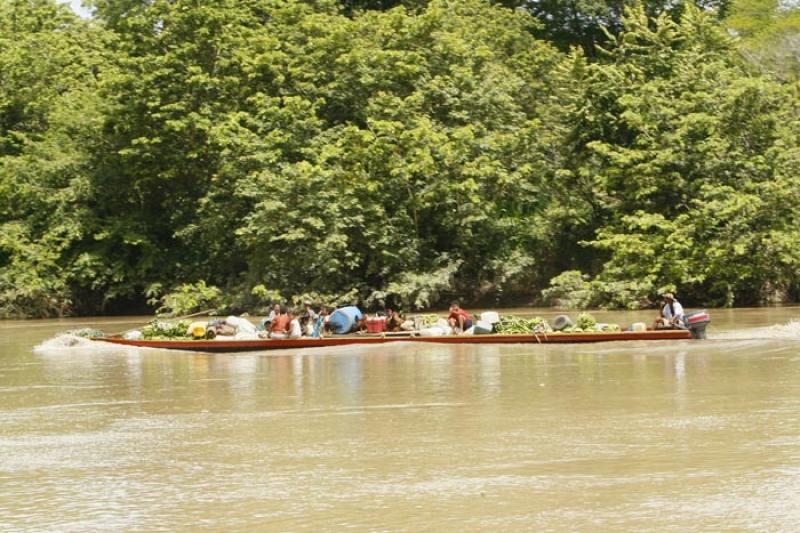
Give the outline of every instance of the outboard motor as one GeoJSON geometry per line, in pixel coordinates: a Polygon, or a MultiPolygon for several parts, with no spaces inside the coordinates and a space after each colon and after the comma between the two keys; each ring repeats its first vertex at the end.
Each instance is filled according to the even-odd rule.
{"type": "Polygon", "coordinates": [[[684,318],[686,328],[690,330],[693,339],[706,339],[706,327],[711,323],[710,315],[704,310],[698,311],[687,314],[684,318]]]}

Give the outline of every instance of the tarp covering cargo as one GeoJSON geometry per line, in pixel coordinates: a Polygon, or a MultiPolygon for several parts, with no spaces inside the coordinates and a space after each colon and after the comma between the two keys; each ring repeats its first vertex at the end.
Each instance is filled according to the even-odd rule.
{"type": "Polygon", "coordinates": [[[355,327],[357,321],[361,319],[363,315],[359,308],[355,306],[350,306],[337,309],[330,315],[329,322],[329,326],[334,333],[341,334],[345,334],[351,332],[355,327]]]}

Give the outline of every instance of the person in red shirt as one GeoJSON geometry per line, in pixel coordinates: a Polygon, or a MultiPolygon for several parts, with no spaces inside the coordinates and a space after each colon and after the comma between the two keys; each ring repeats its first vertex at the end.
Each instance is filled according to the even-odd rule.
{"type": "Polygon", "coordinates": [[[290,323],[291,319],[288,314],[287,308],[281,305],[280,312],[272,321],[270,327],[270,338],[277,339],[284,339],[288,337],[290,323]]]}
{"type": "Polygon", "coordinates": [[[473,319],[469,313],[461,308],[458,302],[452,302],[450,308],[450,313],[448,317],[448,322],[456,334],[460,333],[472,327],[473,319]]]}

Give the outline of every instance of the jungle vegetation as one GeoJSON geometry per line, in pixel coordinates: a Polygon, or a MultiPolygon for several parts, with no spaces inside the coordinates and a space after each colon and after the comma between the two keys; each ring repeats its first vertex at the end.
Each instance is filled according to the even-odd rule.
{"type": "Polygon", "coordinates": [[[277,298],[373,303],[391,300],[410,308],[432,306],[456,295],[472,303],[539,302],[586,307],[645,307],[663,290],[676,290],[685,302],[712,305],[746,305],[797,298],[800,287],[800,83],[800,10],[787,1],[545,0],[93,0],[93,18],[84,20],[54,0],[0,0],[0,316],[38,316],[122,312],[147,305],[185,308],[212,304],[253,311],[277,298]]]}

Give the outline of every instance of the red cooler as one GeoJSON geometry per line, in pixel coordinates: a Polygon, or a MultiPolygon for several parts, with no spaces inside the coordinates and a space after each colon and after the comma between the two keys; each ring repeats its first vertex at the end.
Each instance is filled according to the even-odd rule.
{"type": "Polygon", "coordinates": [[[366,320],[367,330],[370,333],[380,333],[386,331],[386,321],[385,317],[377,317],[371,318],[366,320]]]}

